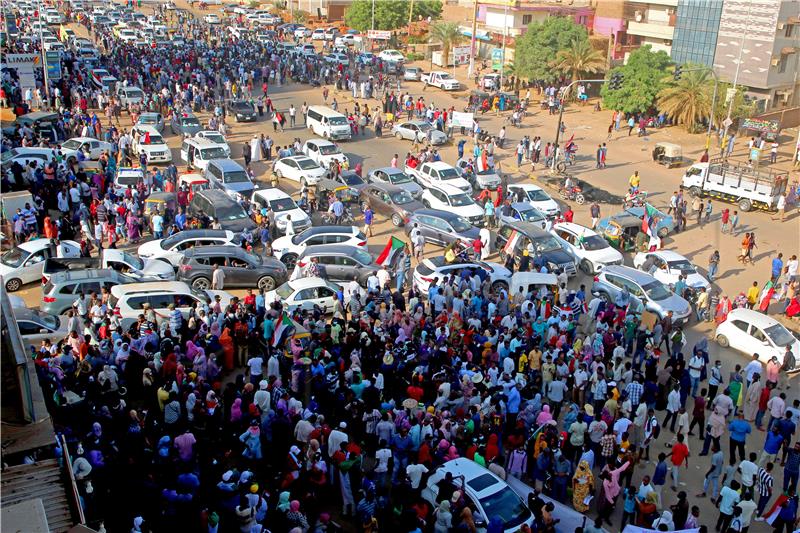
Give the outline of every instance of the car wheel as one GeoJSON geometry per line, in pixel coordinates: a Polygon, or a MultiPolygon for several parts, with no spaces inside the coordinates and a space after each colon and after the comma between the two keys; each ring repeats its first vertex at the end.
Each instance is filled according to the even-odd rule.
{"type": "Polygon", "coordinates": [[[276,285],[276,282],[274,278],[270,276],[264,276],[258,280],[258,288],[266,291],[270,291],[274,289],[276,285]]]}
{"type": "Polygon", "coordinates": [[[20,279],[14,278],[9,280],[8,280],[5,285],[7,291],[10,292],[14,292],[20,289],[22,285],[22,283],[20,279]]]}
{"type": "Polygon", "coordinates": [[[752,204],[750,200],[746,199],[741,199],[738,203],[738,207],[744,212],[749,212],[752,208],[752,204]]]}
{"type": "Polygon", "coordinates": [[[587,275],[593,275],[594,273],[594,268],[591,262],[587,259],[583,259],[580,263],[580,267],[581,271],[585,273],[587,275]]]}
{"type": "Polygon", "coordinates": [[[282,172],[280,170],[276,170],[275,173],[275,174],[278,179],[282,179],[283,177],[282,172]]]}
{"type": "Polygon", "coordinates": [[[192,287],[198,290],[206,290],[210,288],[211,284],[209,279],[203,277],[195,278],[192,283],[192,287]]]}
{"type": "Polygon", "coordinates": [[[729,347],[729,341],[725,335],[719,335],[716,337],[716,341],[719,346],[725,348],[729,347]]]}
{"type": "Polygon", "coordinates": [[[610,305],[612,303],[610,295],[602,291],[599,295],[600,298],[605,302],[606,306],[610,305]]]}
{"type": "Polygon", "coordinates": [[[395,135],[396,139],[398,140],[402,140],[403,138],[402,134],[400,132],[396,132],[395,135]]]}
{"type": "Polygon", "coordinates": [[[280,260],[286,266],[288,270],[294,269],[298,256],[292,253],[287,253],[282,256],[280,260]]]}
{"type": "Polygon", "coordinates": [[[663,227],[657,231],[657,236],[662,239],[666,238],[669,232],[669,230],[667,227],[663,227]]]}
{"type": "Polygon", "coordinates": [[[690,196],[695,197],[700,197],[702,192],[700,188],[695,186],[689,188],[689,192],[690,196]]]}
{"type": "Polygon", "coordinates": [[[400,215],[396,213],[392,215],[391,219],[394,226],[399,227],[403,225],[403,220],[400,216],[400,215]]]}

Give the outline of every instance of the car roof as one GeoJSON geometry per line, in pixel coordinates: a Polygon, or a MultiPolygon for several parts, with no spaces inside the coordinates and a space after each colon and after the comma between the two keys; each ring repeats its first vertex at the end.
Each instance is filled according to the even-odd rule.
{"type": "Polygon", "coordinates": [[[372,188],[391,194],[400,192],[405,190],[403,188],[393,184],[385,182],[375,182],[371,183],[368,183],[365,188],[372,188]]]}
{"type": "Polygon", "coordinates": [[[226,192],[218,189],[205,189],[203,190],[197,191],[196,196],[199,195],[207,199],[211,202],[213,207],[215,203],[222,202],[229,204],[236,203],[226,192]]]}
{"type": "Polygon", "coordinates": [[[529,222],[523,221],[518,221],[514,220],[516,221],[504,222],[503,224],[523,233],[527,235],[535,237],[539,237],[550,234],[539,226],[529,222]]]}
{"type": "Polygon", "coordinates": [[[150,282],[134,283],[112,286],[111,291],[112,295],[118,298],[124,295],[141,293],[162,292],[191,292],[190,287],[185,282],[173,281],[160,281],[156,282],[150,282]]]}
{"type": "Polygon", "coordinates": [[[322,225],[318,226],[314,226],[302,232],[300,235],[307,236],[322,234],[343,234],[356,235],[359,231],[358,227],[354,226],[330,225],[322,225]]]}
{"type": "Polygon", "coordinates": [[[242,257],[245,252],[241,247],[232,245],[210,245],[206,246],[194,247],[184,251],[184,255],[188,257],[194,256],[223,255],[242,257]]]}
{"type": "Polygon", "coordinates": [[[173,235],[173,237],[178,237],[182,239],[214,238],[233,238],[233,232],[226,230],[202,229],[191,229],[181,231],[173,235]]]}
{"type": "Polygon", "coordinates": [[[332,141],[321,138],[313,138],[306,140],[305,143],[313,142],[319,146],[335,145],[336,143],[332,142],[332,141]]]}
{"type": "Polygon", "coordinates": [[[436,189],[444,193],[449,196],[461,194],[465,194],[465,192],[454,185],[444,182],[436,182],[435,184],[428,187],[430,189],[436,189]]]}
{"type": "Polygon", "coordinates": [[[292,160],[297,161],[306,160],[311,161],[313,164],[314,162],[312,159],[305,155],[296,155],[292,156],[288,156],[280,159],[279,161],[288,160],[292,160]]]}
{"type": "Polygon", "coordinates": [[[472,461],[465,458],[459,458],[447,462],[435,469],[444,473],[451,472],[454,477],[464,475],[464,481],[468,489],[477,496],[487,495],[496,493],[499,488],[507,486],[505,482],[496,475],[487,469],[472,461]],[[489,474],[496,482],[480,491],[474,490],[469,484],[470,481],[489,474]]]}
{"type": "Polygon", "coordinates": [[[82,269],[80,270],[73,270],[58,272],[54,273],[50,278],[50,283],[57,285],[61,283],[108,278],[119,278],[119,273],[112,269],[82,269]]]}
{"type": "Polygon", "coordinates": [[[614,274],[623,276],[629,278],[638,283],[648,283],[656,280],[654,277],[647,273],[631,267],[620,265],[609,265],[602,269],[600,273],[601,275],[608,274],[614,274]]]}
{"type": "Polygon", "coordinates": [[[124,175],[132,175],[143,176],[143,170],[139,167],[119,167],[116,174],[117,176],[124,175]]]}
{"type": "Polygon", "coordinates": [[[331,283],[322,278],[316,277],[305,277],[288,281],[290,287],[295,290],[299,290],[311,287],[327,286],[331,283]]]}
{"type": "Polygon", "coordinates": [[[728,322],[732,319],[739,319],[761,328],[765,328],[777,324],[781,323],[769,316],[751,309],[741,308],[732,309],[728,314],[728,322]]]}
{"type": "MultiPolygon", "coordinates": [[[[229,158],[223,159],[213,159],[207,163],[210,165],[214,165],[222,169],[223,171],[228,170],[244,170],[242,166],[234,160],[229,158]]],[[[214,142],[207,139],[205,141],[210,142],[216,146],[218,146],[217,143],[212,143],[214,142]]]]}
{"type": "Polygon", "coordinates": [[[413,217],[421,215],[432,216],[443,219],[448,220],[459,218],[459,215],[450,211],[430,208],[422,208],[414,211],[411,215],[413,217]]]}
{"type": "Polygon", "coordinates": [[[427,162],[427,164],[431,167],[435,169],[451,168],[455,168],[453,166],[443,161],[433,161],[431,162],[427,162]]]}
{"type": "Polygon", "coordinates": [[[649,254],[655,255],[660,257],[667,261],[671,261],[688,260],[687,258],[678,253],[671,250],[658,250],[653,252],[649,252],[649,254]]]}
{"type": "Polygon", "coordinates": [[[561,222],[553,225],[553,229],[557,229],[562,228],[568,231],[570,231],[580,236],[586,236],[597,235],[597,233],[590,229],[586,227],[575,223],[569,222],[561,222]]]}
{"type": "Polygon", "coordinates": [[[343,244],[327,244],[325,245],[314,245],[306,247],[302,254],[303,257],[323,255],[344,255],[351,256],[356,251],[366,251],[364,248],[356,246],[343,244]]]}
{"type": "Polygon", "coordinates": [[[279,199],[288,198],[292,198],[289,194],[280,189],[274,187],[270,187],[254,191],[254,196],[262,197],[266,200],[279,199]]]}
{"type": "Polygon", "coordinates": [[[542,187],[533,184],[527,183],[520,183],[518,184],[511,184],[510,183],[509,188],[518,188],[524,190],[543,190],[542,187]]]}

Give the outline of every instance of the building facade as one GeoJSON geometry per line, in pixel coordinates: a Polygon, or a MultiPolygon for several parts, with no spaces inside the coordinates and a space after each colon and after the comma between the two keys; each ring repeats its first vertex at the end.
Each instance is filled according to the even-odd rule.
{"type": "Polygon", "coordinates": [[[723,5],[721,0],[679,0],[677,7],[677,15],[671,51],[671,58],[678,64],[694,63],[705,65],[709,67],[713,66],[723,5]]]}
{"type": "Polygon", "coordinates": [[[478,22],[480,28],[490,33],[501,34],[507,31],[508,36],[515,37],[521,35],[526,31],[529,25],[541,22],[550,17],[557,16],[564,16],[572,18],[576,23],[591,29],[593,21],[594,11],[590,0],[575,0],[569,4],[556,0],[539,0],[535,1],[521,0],[501,0],[485,1],[481,0],[478,7],[478,22]]]}
{"type": "Polygon", "coordinates": [[[800,14],[800,0],[725,0],[723,4],[713,66],[720,78],[748,87],[748,96],[756,100],[760,108],[766,110],[789,105],[797,105],[800,100],[800,14]]]}
{"type": "Polygon", "coordinates": [[[653,51],[664,51],[670,55],[674,36],[674,32],[677,19],[677,12],[678,0],[626,0],[624,15],[626,23],[626,34],[633,37],[632,41],[637,41],[638,46],[650,45],[653,51]]]}

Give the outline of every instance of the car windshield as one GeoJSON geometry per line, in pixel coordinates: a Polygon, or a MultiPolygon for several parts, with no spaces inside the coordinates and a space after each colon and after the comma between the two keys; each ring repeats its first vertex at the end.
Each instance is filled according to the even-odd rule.
{"type": "Polygon", "coordinates": [[[294,292],[288,281],[280,286],[276,289],[276,293],[281,299],[286,301],[294,292]]]}
{"type": "Polygon", "coordinates": [[[391,195],[391,199],[395,204],[400,205],[408,204],[414,200],[408,192],[404,191],[400,191],[395,193],[391,195]]]}
{"type": "Polygon", "coordinates": [[[439,78],[443,80],[452,79],[452,78],[449,74],[445,73],[440,73],[439,76],[439,78]]]}
{"type": "Polygon", "coordinates": [[[144,263],[142,259],[127,252],[122,252],[122,261],[130,265],[134,268],[138,270],[142,270],[144,266],[144,263]]]}
{"type": "Polygon", "coordinates": [[[247,218],[247,214],[239,204],[233,204],[225,206],[216,206],[216,218],[222,221],[229,221],[238,220],[243,218],[247,218]]]}
{"type": "Polygon", "coordinates": [[[150,136],[150,143],[148,144],[155,145],[161,145],[166,144],[162,137],[159,135],[151,133],[150,136]]]}
{"type": "Polygon", "coordinates": [[[270,201],[270,206],[274,212],[281,212],[296,209],[298,208],[296,202],[291,198],[281,198],[279,199],[270,201]]]}
{"type": "Polygon", "coordinates": [[[330,145],[323,145],[319,146],[319,150],[322,155],[327,155],[338,154],[342,152],[337,145],[332,144],[330,145]]]}
{"type": "Polygon", "coordinates": [[[348,125],[347,119],[345,117],[341,116],[336,116],[332,117],[328,117],[330,118],[328,120],[330,124],[335,126],[348,125]]]}
{"type": "Polygon", "coordinates": [[[439,170],[439,175],[442,180],[448,180],[457,179],[461,177],[457,170],[453,168],[447,168],[439,170]]]}
{"type": "Polygon", "coordinates": [[[19,248],[13,248],[5,253],[0,260],[5,265],[14,268],[19,267],[27,258],[30,254],[30,253],[19,248]]]}
{"type": "Polygon", "coordinates": [[[483,176],[490,175],[494,175],[495,173],[496,172],[492,169],[487,169],[483,170],[477,171],[477,174],[483,176]]]}
{"type": "Polygon", "coordinates": [[[353,257],[355,260],[363,265],[370,265],[373,263],[373,259],[371,255],[367,252],[363,250],[359,249],[353,252],[353,257]]]}
{"type": "Polygon", "coordinates": [[[249,103],[245,102],[237,102],[232,105],[233,108],[238,111],[248,111],[248,112],[253,110],[253,108],[249,103]]]}
{"type": "Polygon", "coordinates": [[[182,124],[185,126],[198,126],[200,125],[198,119],[194,117],[184,117],[182,120],[182,124]]]}
{"type": "Polygon", "coordinates": [[[399,173],[389,174],[389,179],[392,184],[403,184],[412,182],[411,178],[404,173],[400,172],[399,173]]]}
{"type": "Polygon", "coordinates": [[[41,324],[52,330],[56,330],[60,325],[60,321],[58,317],[54,315],[36,310],[31,309],[31,312],[38,320],[41,324]]]}
{"type": "Polygon", "coordinates": [[[225,138],[220,134],[216,132],[208,132],[210,133],[205,133],[204,132],[203,137],[210,140],[215,143],[222,144],[226,143],[225,138]]]}
{"type": "Polygon", "coordinates": [[[224,172],[223,179],[224,183],[245,183],[249,181],[249,179],[245,171],[240,171],[224,172]]]}
{"type": "Polygon", "coordinates": [[[133,186],[138,184],[139,180],[139,174],[121,174],[117,176],[117,184],[125,186],[131,185],[133,186]]]}
{"type": "Polygon", "coordinates": [[[71,139],[62,143],[62,148],[63,148],[71,150],[76,150],[81,146],[82,142],[75,139],[71,139]]]}
{"type": "Polygon", "coordinates": [[[296,161],[300,168],[304,170],[309,170],[319,168],[318,166],[313,160],[309,159],[301,159],[296,161]]]}
{"type": "Polygon", "coordinates": [[[206,148],[201,150],[201,159],[206,160],[220,159],[225,158],[226,154],[224,148],[220,147],[212,147],[210,148],[206,148]]]}
{"type": "Polygon", "coordinates": [[[189,288],[191,292],[197,299],[206,303],[210,303],[212,301],[210,297],[207,292],[203,290],[199,290],[192,287],[189,288]]]}
{"type": "Polygon", "coordinates": [[[498,517],[506,530],[512,529],[526,521],[530,516],[530,512],[517,495],[510,487],[506,486],[499,491],[480,500],[480,504],[486,517],[498,517]]]}
{"type": "Polygon", "coordinates": [[[530,222],[534,222],[542,220],[544,218],[541,213],[537,210],[533,208],[527,209],[522,209],[518,211],[521,220],[530,222]]]}
{"type": "Polygon", "coordinates": [[[646,295],[652,300],[657,301],[661,301],[668,298],[673,294],[660,282],[654,281],[642,287],[646,295]]]}
{"type": "Polygon", "coordinates": [[[145,124],[157,124],[158,122],[158,116],[156,115],[143,115],[139,118],[139,122],[145,124]]]}
{"type": "Polygon", "coordinates": [[[341,178],[344,183],[350,186],[354,186],[363,185],[364,181],[358,175],[354,173],[346,173],[341,175],[341,178]]]}
{"type": "Polygon", "coordinates": [[[764,329],[767,336],[778,346],[783,347],[789,345],[795,341],[794,336],[781,324],[775,324],[764,329]]]}
{"type": "Polygon", "coordinates": [[[459,233],[469,231],[473,226],[465,219],[461,217],[455,217],[449,221],[454,230],[459,233]]]}
{"type": "Polygon", "coordinates": [[[683,273],[695,273],[696,271],[695,267],[688,260],[682,259],[683,260],[671,261],[668,264],[670,269],[679,271],[683,273]]]}
{"type": "Polygon", "coordinates": [[[527,193],[528,200],[541,202],[550,200],[550,198],[544,191],[540,190],[528,190],[527,193]]]}
{"type": "Polygon", "coordinates": [[[595,251],[604,249],[609,247],[608,242],[602,237],[598,235],[591,235],[582,238],[583,248],[588,251],[595,251]]]}
{"type": "Polygon", "coordinates": [[[178,233],[170,237],[163,239],[160,243],[160,247],[164,250],[168,250],[180,243],[183,237],[180,233],[178,233]]]}
{"type": "Polygon", "coordinates": [[[554,251],[562,249],[558,241],[554,237],[547,235],[549,236],[543,236],[537,239],[533,240],[533,244],[538,252],[547,252],[554,251]]]}
{"type": "Polygon", "coordinates": [[[128,98],[143,98],[144,96],[143,92],[141,90],[135,89],[129,89],[125,91],[128,98]]]}
{"type": "Polygon", "coordinates": [[[465,193],[457,194],[450,197],[450,201],[451,205],[455,207],[459,207],[466,206],[474,204],[474,202],[470,196],[465,193]]]}
{"type": "Polygon", "coordinates": [[[428,130],[432,129],[432,126],[428,123],[418,123],[420,124],[416,124],[419,130],[423,132],[427,132],[428,130]]]}

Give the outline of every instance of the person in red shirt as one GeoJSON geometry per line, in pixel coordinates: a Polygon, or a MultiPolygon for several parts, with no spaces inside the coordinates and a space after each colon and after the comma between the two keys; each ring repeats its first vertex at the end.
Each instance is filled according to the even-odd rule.
{"type": "Polygon", "coordinates": [[[573,222],[574,214],[574,213],[571,208],[571,206],[567,205],[567,209],[565,213],[563,215],[565,222],[569,222],[569,223],[573,222]]]}
{"type": "Polygon", "coordinates": [[[679,469],[683,464],[688,470],[688,458],[690,455],[688,448],[684,443],[684,434],[678,434],[677,439],[668,457],[671,457],[672,465],[671,474],[673,491],[677,490],[679,483],[679,469]]]}

